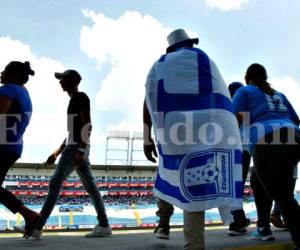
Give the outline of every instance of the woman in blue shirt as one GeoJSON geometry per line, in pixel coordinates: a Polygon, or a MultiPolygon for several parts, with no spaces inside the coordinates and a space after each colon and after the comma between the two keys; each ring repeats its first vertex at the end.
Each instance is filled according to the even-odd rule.
{"type": "Polygon", "coordinates": [[[299,119],[291,104],[283,94],[273,89],[267,81],[267,73],[264,67],[259,64],[253,64],[248,67],[245,78],[247,86],[241,88],[237,91],[233,101],[235,111],[240,122],[247,120],[250,122],[250,149],[253,157],[254,165],[254,170],[251,177],[251,185],[254,194],[258,217],[257,226],[257,231],[252,234],[252,238],[264,240],[273,240],[272,234],[269,223],[270,214],[272,203],[272,199],[279,204],[291,235],[294,242],[299,249],[300,245],[300,209],[298,203],[294,198],[293,187],[293,170],[299,159],[300,147],[299,149],[300,135],[298,126],[299,124],[299,119]]]}
{"type": "Polygon", "coordinates": [[[32,110],[31,100],[28,92],[24,85],[28,80],[30,75],[34,75],[34,71],[31,70],[29,62],[24,63],[16,61],[11,61],[5,68],[3,72],[1,72],[1,83],[3,84],[0,88],[0,167],[0,202],[4,205],[11,211],[15,213],[19,212],[24,218],[26,228],[30,228],[34,226],[39,218],[39,214],[29,209],[9,191],[2,187],[6,175],[9,169],[17,160],[21,156],[23,147],[23,135],[29,122],[32,110]]]}

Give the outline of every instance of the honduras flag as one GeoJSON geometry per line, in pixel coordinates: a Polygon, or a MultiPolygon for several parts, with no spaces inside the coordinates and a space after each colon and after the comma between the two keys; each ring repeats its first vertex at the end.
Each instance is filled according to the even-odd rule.
{"type": "Polygon", "coordinates": [[[146,85],[146,102],[151,118],[154,130],[156,143],[159,154],[159,165],[154,190],[154,195],[184,210],[192,212],[202,211],[216,207],[223,207],[240,208],[242,204],[243,189],[242,176],[242,161],[240,135],[236,118],[232,111],[232,105],[227,88],[214,62],[202,51],[196,48],[182,48],[162,56],[152,67],[148,75],[146,85]]]}

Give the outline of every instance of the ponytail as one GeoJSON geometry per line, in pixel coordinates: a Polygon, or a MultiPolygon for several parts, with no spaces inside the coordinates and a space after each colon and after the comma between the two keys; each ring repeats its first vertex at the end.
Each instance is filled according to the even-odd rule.
{"type": "Polygon", "coordinates": [[[274,95],[276,91],[272,88],[269,82],[267,82],[267,78],[268,78],[266,69],[262,65],[255,63],[251,65],[250,65],[247,70],[246,72],[245,79],[247,84],[251,84],[258,87],[259,88],[264,92],[270,95],[274,95]]]}
{"type": "Polygon", "coordinates": [[[35,72],[32,70],[30,66],[30,62],[26,61],[25,63],[24,61],[24,69],[28,76],[29,75],[34,76],[35,72]]]}

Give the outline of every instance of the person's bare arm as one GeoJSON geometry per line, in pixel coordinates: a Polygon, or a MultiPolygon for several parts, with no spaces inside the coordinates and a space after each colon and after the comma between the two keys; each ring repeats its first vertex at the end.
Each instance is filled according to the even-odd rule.
{"type": "Polygon", "coordinates": [[[79,148],[75,156],[74,163],[77,166],[83,165],[82,164],[85,158],[85,153],[86,147],[89,143],[91,133],[92,129],[91,120],[90,110],[83,109],[81,110],[80,111],[80,117],[84,125],[82,129],[80,139],[79,148]]]}
{"type": "Polygon", "coordinates": [[[81,132],[80,143],[80,148],[85,148],[87,144],[89,144],[90,137],[92,129],[91,121],[91,117],[90,112],[89,110],[80,110],[80,117],[84,125],[83,128],[81,132]]]}
{"type": "Polygon", "coordinates": [[[146,103],[144,100],[143,111],[143,133],[144,149],[144,153],[147,159],[152,162],[156,162],[156,160],[153,156],[157,157],[157,153],[153,139],[151,137],[151,133],[152,123],[148,108],[147,107],[146,103]]]}
{"type": "Polygon", "coordinates": [[[11,98],[10,98],[6,96],[0,96],[0,114],[7,114],[12,102],[11,98]]]}
{"type": "Polygon", "coordinates": [[[65,138],[62,144],[61,144],[59,148],[54,151],[48,158],[46,161],[45,165],[46,163],[46,165],[50,165],[54,164],[57,158],[61,153],[65,147],[66,145],[66,140],[65,138]]]}
{"type": "Polygon", "coordinates": [[[239,113],[236,113],[236,116],[239,126],[243,123],[243,114],[241,112],[237,112],[239,113]]]}

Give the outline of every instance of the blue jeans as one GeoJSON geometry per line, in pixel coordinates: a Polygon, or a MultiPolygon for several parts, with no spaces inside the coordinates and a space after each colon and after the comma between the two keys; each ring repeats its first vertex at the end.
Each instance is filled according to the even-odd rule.
{"type": "Polygon", "coordinates": [[[53,176],[50,181],[48,194],[42,209],[40,213],[41,217],[35,229],[41,230],[45,224],[53,209],[58,199],[61,188],[63,183],[71,173],[72,173],[74,169],[77,173],[84,187],[91,198],[93,204],[96,210],[98,220],[101,225],[107,225],[107,217],[103,201],[100,193],[97,187],[93,176],[90,167],[90,163],[88,155],[89,153],[87,150],[85,160],[81,166],[74,165],[74,159],[78,149],[78,146],[74,145],[68,145],[63,151],[53,176]]]}

